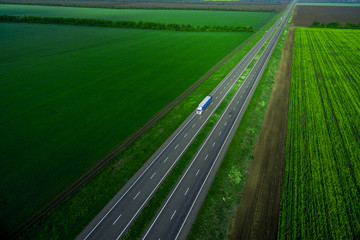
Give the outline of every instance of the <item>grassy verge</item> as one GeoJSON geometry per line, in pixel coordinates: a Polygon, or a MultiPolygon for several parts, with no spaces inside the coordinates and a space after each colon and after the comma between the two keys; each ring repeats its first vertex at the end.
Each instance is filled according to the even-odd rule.
{"type": "MultiPolygon", "coordinates": [[[[125,151],[120,156],[101,171],[91,180],[74,194],[54,209],[45,217],[19,238],[26,239],[32,238],[41,239],[73,239],[92,219],[118,191],[150,157],[195,108],[200,101],[216,86],[237,63],[261,37],[265,32],[276,20],[274,17],[269,26],[265,28],[234,55],[177,106],[125,151]]],[[[176,166],[168,180],[161,187],[157,194],[144,210],[143,213],[133,225],[129,232],[126,236],[131,239],[139,236],[157,210],[157,205],[161,205],[162,201],[167,195],[187,164],[186,160],[183,160],[176,166]],[[148,209],[152,210],[153,214],[147,214],[148,209]]],[[[201,142],[197,139],[190,151],[194,153],[201,142]]],[[[190,153],[184,156],[183,159],[192,159],[190,153]]],[[[208,135],[204,130],[199,137],[208,135]]],[[[211,124],[214,124],[214,120],[209,122],[211,129],[211,124]]]]}
{"type": "Polygon", "coordinates": [[[235,217],[236,209],[240,201],[242,191],[257,142],[260,133],[266,110],[266,107],[271,94],[276,72],[279,65],[281,54],[286,38],[291,18],[290,18],[282,34],[265,71],[254,94],[245,114],[230,145],[207,196],[190,232],[188,239],[229,239],[230,237],[233,218],[235,217]]]}

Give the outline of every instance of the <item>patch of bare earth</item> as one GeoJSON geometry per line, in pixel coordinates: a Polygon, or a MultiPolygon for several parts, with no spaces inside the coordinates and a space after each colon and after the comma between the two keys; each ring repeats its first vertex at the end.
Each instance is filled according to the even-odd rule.
{"type": "Polygon", "coordinates": [[[294,26],[300,26],[307,27],[311,25],[315,21],[322,23],[336,22],[345,23],[353,23],[357,24],[360,23],[360,7],[331,6],[307,6],[297,5],[292,19],[294,26]]]}
{"type": "Polygon", "coordinates": [[[278,221],[281,204],[281,196],[282,176],[285,159],[285,152],[287,125],[288,104],[289,100],[290,85],[292,61],[292,53],[294,37],[294,28],[290,28],[287,37],[282,54],[279,67],[277,71],[273,88],[267,108],[262,128],[255,151],[254,156],[242,195],[240,205],[238,206],[231,236],[231,240],[240,239],[277,239],[278,221]]]}
{"type": "Polygon", "coordinates": [[[183,9],[190,8],[188,9],[219,10],[274,10],[280,13],[288,4],[288,2],[271,3],[259,2],[255,3],[221,2],[215,3],[217,2],[135,2],[113,1],[65,1],[61,0],[57,1],[41,0],[1,0],[0,3],[7,3],[30,4],[48,5],[71,6],[93,7],[116,8],[116,7],[123,8],[146,8],[183,9]]]}

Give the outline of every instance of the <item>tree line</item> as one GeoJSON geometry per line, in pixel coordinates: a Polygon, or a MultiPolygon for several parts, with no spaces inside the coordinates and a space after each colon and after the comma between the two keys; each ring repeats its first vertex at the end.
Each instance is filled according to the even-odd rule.
{"type": "MultiPolygon", "coordinates": [[[[76,1],[60,2],[53,1],[37,2],[25,2],[23,1],[15,2],[12,0],[0,0],[0,3],[8,4],[21,5],[25,5],[58,6],[72,7],[93,8],[119,9],[140,9],[163,10],[193,10],[216,11],[225,11],[248,12],[277,12],[276,9],[251,8],[233,8],[226,6],[217,8],[209,7],[189,7],[191,6],[179,7],[153,6],[131,5],[126,6],[110,5],[102,4],[101,1],[98,1],[98,4],[77,4],[76,1]]],[[[218,6],[224,3],[219,4],[219,2],[212,2],[218,6]]],[[[198,4],[204,3],[200,1],[196,3],[198,4]]],[[[246,5],[256,5],[258,4],[252,4],[246,5]]],[[[87,2],[85,1],[78,1],[79,2],[87,2]]],[[[95,0],[90,3],[96,2],[95,0]]],[[[143,1],[137,1],[141,3],[143,1]]]]}
{"type": "Polygon", "coordinates": [[[24,16],[14,16],[2,15],[0,18],[0,22],[32,23],[53,24],[77,25],[84,26],[108,27],[115,28],[126,28],[139,29],[160,30],[175,31],[198,32],[253,32],[254,30],[252,26],[237,26],[225,25],[223,26],[215,25],[193,26],[189,24],[170,24],[151,22],[146,22],[138,21],[140,22],[130,21],[116,21],[96,19],[69,18],[55,17],[46,17],[24,16]]]}
{"type": "Polygon", "coordinates": [[[318,28],[334,28],[351,29],[360,29],[360,24],[349,23],[341,24],[338,22],[329,22],[328,24],[324,23],[321,23],[316,21],[309,27],[318,28]]]}

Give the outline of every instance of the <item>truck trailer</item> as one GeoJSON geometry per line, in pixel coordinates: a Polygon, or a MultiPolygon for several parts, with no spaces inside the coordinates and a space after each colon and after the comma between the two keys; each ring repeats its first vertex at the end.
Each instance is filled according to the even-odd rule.
{"type": "Polygon", "coordinates": [[[206,96],[203,101],[199,104],[196,110],[197,115],[198,114],[201,114],[202,112],[208,105],[211,101],[212,100],[212,96],[206,96]]]}

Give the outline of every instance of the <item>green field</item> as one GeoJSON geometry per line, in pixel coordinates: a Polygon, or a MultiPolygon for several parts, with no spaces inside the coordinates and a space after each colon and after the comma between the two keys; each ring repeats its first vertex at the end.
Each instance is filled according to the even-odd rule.
{"type": "Polygon", "coordinates": [[[141,126],[161,109],[178,96],[237,46],[251,35],[250,33],[197,33],[115,29],[49,25],[2,23],[0,43],[0,97],[0,136],[1,161],[0,180],[1,204],[0,221],[3,229],[10,229],[41,207],[68,184],[89,168],[101,157],[141,126]]]}
{"type": "Polygon", "coordinates": [[[277,14],[274,12],[249,12],[227,11],[209,11],[187,10],[151,10],[129,9],[109,9],[91,8],[69,7],[36,6],[4,4],[0,4],[0,15],[28,16],[55,17],[89,18],[94,19],[103,19],[115,21],[142,21],[168,23],[189,24],[194,26],[213,25],[227,25],[252,26],[255,30],[259,30],[263,25],[277,14]]]}
{"type": "Polygon", "coordinates": [[[282,207],[279,228],[279,239],[360,239],[360,104],[360,53],[359,48],[360,34],[359,30],[337,30],[307,29],[296,29],[295,36],[288,120],[288,127],[286,149],[286,160],[284,174],[282,194],[282,207]]]}

